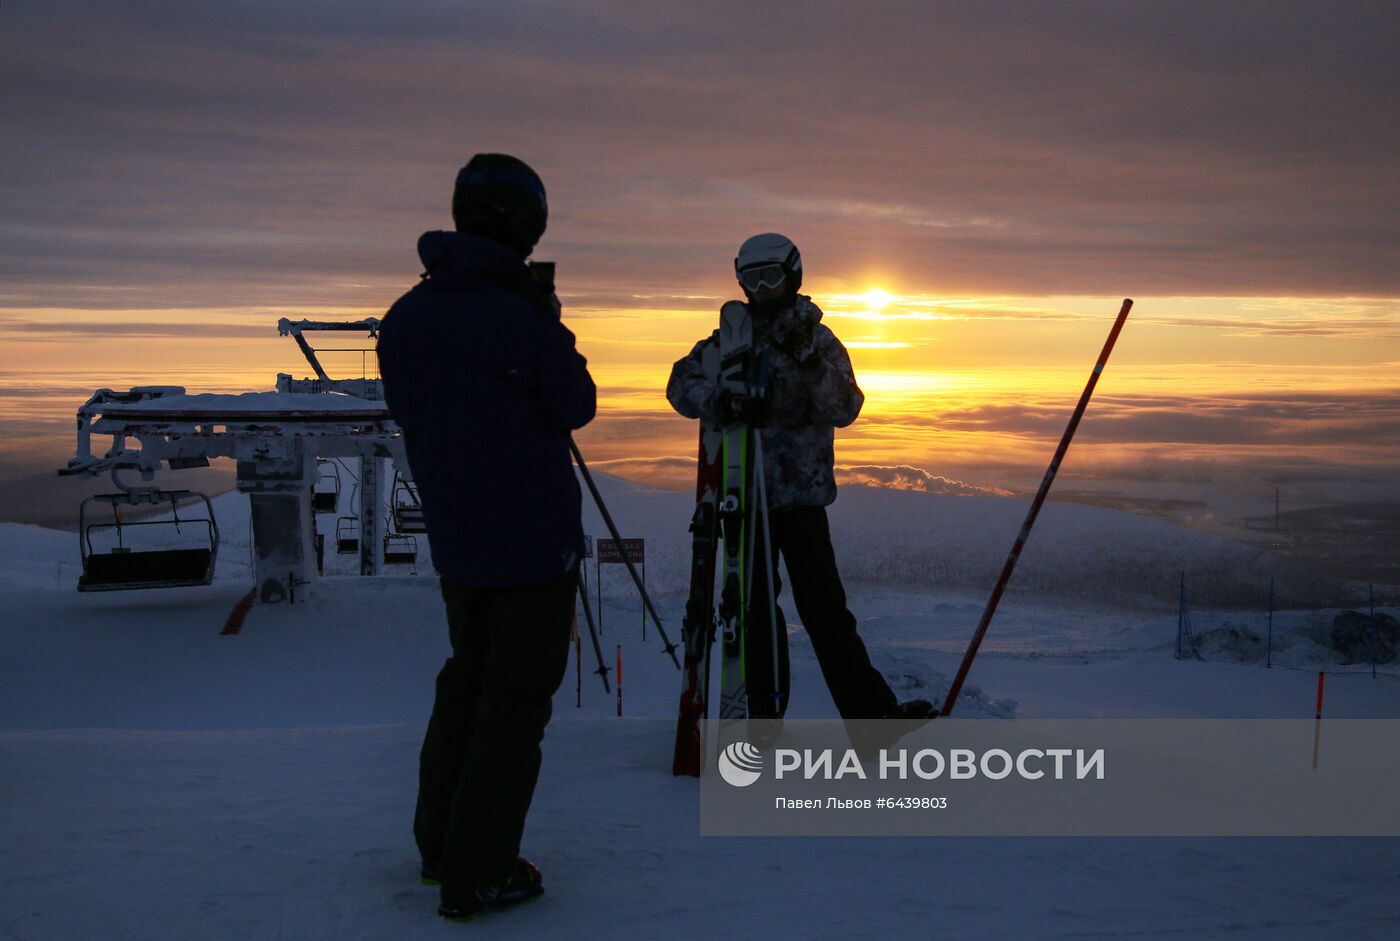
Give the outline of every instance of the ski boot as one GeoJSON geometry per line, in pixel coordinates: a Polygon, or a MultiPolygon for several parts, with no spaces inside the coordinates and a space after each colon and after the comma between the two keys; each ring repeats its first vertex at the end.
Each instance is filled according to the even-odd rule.
{"type": "Polygon", "coordinates": [[[540,870],[528,860],[522,857],[517,859],[513,871],[503,883],[490,886],[482,886],[460,893],[444,887],[438,913],[442,917],[452,921],[465,922],[486,910],[506,908],[540,896],[544,891],[540,870]]]}
{"type": "Polygon", "coordinates": [[[885,713],[879,721],[855,723],[850,729],[852,746],[863,761],[873,759],[881,749],[892,747],[899,739],[921,727],[938,715],[935,708],[928,700],[916,699],[898,704],[885,713]]]}
{"type": "Polygon", "coordinates": [[[900,703],[884,715],[883,719],[922,722],[935,718],[936,710],[932,703],[927,700],[919,699],[914,699],[900,703]]]}

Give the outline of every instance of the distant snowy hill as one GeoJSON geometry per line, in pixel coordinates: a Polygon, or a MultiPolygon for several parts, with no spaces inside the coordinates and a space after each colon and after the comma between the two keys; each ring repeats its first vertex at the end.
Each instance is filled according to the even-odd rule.
{"type": "MultiPolygon", "coordinates": [[[[1288,567],[1259,548],[1123,511],[1076,504],[1050,503],[1043,509],[1012,584],[1012,592],[1073,597],[1110,603],[1171,604],[1183,572],[1194,587],[1222,600],[1236,596],[1257,599],[1270,576],[1288,567]]],[[[851,582],[906,590],[989,589],[1029,508],[1027,500],[1006,497],[950,495],[846,485],[829,511],[842,575],[851,582]]],[[[596,471],[594,475],[624,536],[647,539],[648,580],[660,595],[683,593],[688,585],[690,539],[687,529],[693,505],[690,494],[654,488],[596,471]]],[[[14,560],[0,576],[0,582],[52,586],[77,574],[77,535],[15,524],[0,524],[0,558],[14,560]]],[[[213,499],[222,535],[218,579],[247,578],[249,542],[247,499],[235,491],[213,499]]],[[[585,492],[584,530],[599,539],[608,535],[602,520],[585,492]]],[[[332,572],[352,573],[357,563],[327,555],[332,572]]],[[[419,537],[421,573],[431,572],[426,537],[419,537]]],[[[1312,586],[1314,582],[1295,572],[1289,585],[1312,586]]]]}
{"type": "MultiPolygon", "coordinates": [[[[1127,512],[1079,504],[1049,503],[1044,507],[1016,571],[1011,593],[1064,596],[1103,602],[1172,606],[1183,573],[1196,590],[1222,600],[1259,598],[1273,574],[1290,574],[1279,582],[1303,594],[1317,589],[1320,583],[1256,547],[1127,512]]],[[[853,582],[905,590],[973,589],[984,592],[994,583],[1028,509],[1029,500],[989,496],[961,496],[846,485],[829,511],[842,577],[853,582]]],[[[689,536],[686,529],[693,504],[690,494],[657,490],[619,478],[595,474],[624,534],[648,538],[648,563],[662,592],[684,592],[688,583],[689,536]]],[[[585,529],[605,536],[604,525],[585,497],[585,529]]]]}

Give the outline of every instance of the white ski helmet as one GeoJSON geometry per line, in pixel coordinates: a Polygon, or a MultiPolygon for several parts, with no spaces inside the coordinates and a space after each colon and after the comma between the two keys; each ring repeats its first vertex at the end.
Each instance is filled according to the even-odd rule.
{"type": "Polygon", "coordinates": [[[751,237],[742,244],[735,260],[736,275],[741,286],[750,296],[764,287],[776,288],[786,280],[787,289],[794,294],[800,288],[802,279],[802,264],[800,252],[791,240],[779,233],[763,233],[751,237]]]}

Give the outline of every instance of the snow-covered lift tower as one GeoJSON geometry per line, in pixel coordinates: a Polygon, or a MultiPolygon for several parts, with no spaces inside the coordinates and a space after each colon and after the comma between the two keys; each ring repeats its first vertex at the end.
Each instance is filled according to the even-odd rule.
{"type": "MultiPolygon", "coordinates": [[[[296,321],[281,317],[277,325],[279,335],[292,337],[317,376],[313,379],[295,379],[291,375],[279,373],[277,377],[277,390],[284,393],[307,393],[336,392],[378,402],[383,400],[382,383],[377,379],[332,379],[321,364],[316,349],[312,347],[303,334],[307,332],[364,332],[371,339],[377,339],[380,320],[368,317],[358,321],[313,321],[304,319],[296,321]]],[[[376,575],[380,569],[383,553],[380,498],[383,477],[380,457],[360,455],[358,516],[360,529],[359,551],[361,575],[376,575]]],[[[406,471],[407,463],[404,458],[397,463],[406,471]]]]}
{"type": "Polygon", "coordinates": [[[343,324],[280,321],[279,333],[294,336],[318,377],[301,380],[279,374],[276,391],[233,394],[188,394],[179,386],[141,386],[122,393],[100,388],[78,411],[76,452],[60,474],[94,475],[101,472],[134,471],[149,485],[162,464],[174,470],[206,465],[213,456],[235,459],[237,488],[250,495],[257,598],[265,604],[289,599],[316,574],[315,523],[312,502],[319,458],[358,458],[361,466],[359,500],[361,574],[377,574],[382,552],[382,461],[391,460],[406,477],[407,463],[399,430],[390,417],[377,379],[331,379],[302,335],[307,330],[359,331],[376,337],[378,320],[371,319],[343,324]],[[101,456],[91,453],[92,433],[112,435],[110,448],[101,456]]]}

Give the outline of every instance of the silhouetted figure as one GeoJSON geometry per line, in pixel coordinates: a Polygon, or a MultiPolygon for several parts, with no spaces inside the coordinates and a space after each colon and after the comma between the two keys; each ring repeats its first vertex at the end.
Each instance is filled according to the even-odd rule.
{"type": "MultiPolygon", "coordinates": [[[[835,501],[834,429],[854,422],[864,402],[844,346],[821,320],[822,312],[800,289],[803,265],[797,247],[782,234],[764,233],[744,241],[734,265],[751,314],[754,355],[767,352],[769,399],[760,412],[737,400],[704,373],[702,358],[707,344],[718,344],[718,331],[695,345],[690,354],[675,363],[667,387],[667,398],[680,415],[728,424],[739,420],[756,428],[762,439],[774,561],[773,584],[781,591],[776,568],[781,555],[791,579],[793,599],[838,710],[845,719],[926,718],[934,712],[930,703],[919,699],[900,704],[882,675],[872,666],[848,605],[835,560],[825,507],[835,501]]],[[[744,659],[749,715],[754,718],[780,718],[787,708],[789,677],[787,633],[783,612],[776,604],[779,687],[775,701],[773,659],[774,643],[768,617],[767,584],[759,568],[748,585],[744,659]]],[[[745,548],[756,561],[766,558],[761,530],[745,548]]]]}
{"type": "Polygon", "coordinates": [[[378,353],[387,404],[403,435],[446,608],[452,654],[437,677],[435,702],[421,751],[419,789],[414,828],[425,882],[441,882],[441,915],[459,919],[538,895],[544,890],[538,869],[519,856],[522,832],[540,768],[542,739],[567,662],[578,566],[583,552],[580,492],[569,454],[570,433],[595,417],[596,389],[571,332],[561,323],[554,288],[536,283],[525,260],[546,228],[547,206],[544,185],[530,167],[510,155],[478,154],[458,173],[452,204],[456,232],[429,231],[418,240],[424,279],[394,304],[382,322],[378,353]]]}

